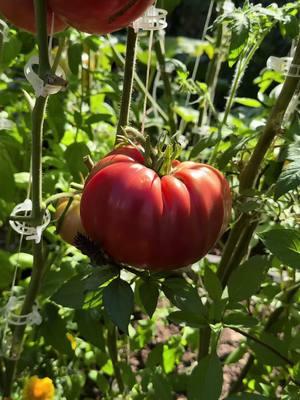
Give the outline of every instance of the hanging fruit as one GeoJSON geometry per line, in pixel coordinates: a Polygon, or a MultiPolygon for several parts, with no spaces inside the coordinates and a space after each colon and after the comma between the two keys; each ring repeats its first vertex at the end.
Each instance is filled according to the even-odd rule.
{"type": "Polygon", "coordinates": [[[62,239],[66,242],[73,245],[76,237],[78,233],[85,234],[81,221],[80,216],[80,196],[75,196],[69,208],[67,208],[69,200],[68,198],[64,198],[59,201],[57,209],[56,208],[55,218],[59,221],[62,216],[62,222],[61,220],[58,227],[58,232],[62,239]]]}
{"type": "MultiPolygon", "coordinates": [[[[34,4],[34,0],[0,0],[0,14],[17,27],[30,32],[35,33],[35,19],[34,4]]],[[[61,31],[67,27],[66,23],[62,21],[59,17],[55,16],[54,21],[53,33],[61,31]]],[[[52,10],[48,7],[48,33],[51,34],[52,20],[52,10]]]]}
{"type": "Polygon", "coordinates": [[[91,33],[105,34],[119,30],[130,25],[135,20],[142,15],[151,4],[153,4],[154,0],[68,0],[49,0],[50,7],[70,25],[80,31],[91,33]]]}
{"type": "Polygon", "coordinates": [[[209,251],[226,228],[231,215],[231,197],[229,185],[221,173],[211,166],[193,162],[171,161],[165,175],[161,174],[162,169],[146,166],[146,161],[141,151],[137,148],[127,146],[116,149],[101,160],[94,168],[88,178],[82,195],[80,212],[83,226],[90,239],[96,243],[115,261],[150,270],[170,270],[189,265],[199,260],[209,251]]]}

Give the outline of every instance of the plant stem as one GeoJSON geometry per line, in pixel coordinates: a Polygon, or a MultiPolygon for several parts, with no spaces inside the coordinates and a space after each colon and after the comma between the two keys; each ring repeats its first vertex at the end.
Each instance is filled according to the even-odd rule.
{"type": "MultiPolygon", "coordinates": [[[[33,269],[31,278],[27,293],[22,307],[21,315],[25,315],[31,312],[31,311],[39,290],[43,273],[43,250],[41,242],[40,244],[34,244],[33,249],[33,269]]],[[[10,354],[11,359],[6,359],[6,377],[4,389],[4,396],[9,397],[11,396],[12,386],[14,381],[19,357],[22,351],[23,342],[26,325],[21,325],[15,327],[13,334],[12,344],[10,354]]]]}
{"type": "Polygon", "coordinates": [[[108,329],[107,338],[107,344],[109,352],[110,357],[112,362],[115,375],[118,385],[120,393],[124,394],[123,393],[125,388],[124,385],[121,372],[119,366],[118,356],[117,345],[117,334],[116,329],[118,329],[114,326],[110,326],[108,329]]]}
{"type": "MultiPolygon", "coordinates": [[[[251,354],[236,381],[232,385],[230,389],[230,394],[234,393],[240,390],[243,380],[246,376],[251,368],[254,362],[255,358],[253,354],[251,354]]],[[[265,333],[266,332],[270,331],[287,307],[283,305],[283,306],[279,307],[273,311],[271,315],[270,315],[264,329],[265,333]]],[[[287,304],[291,303],[294,297],[299,289],[299,283],[292,287],[287,290],[285,301],[287,304]]]]}
{"type": "MultiPolygon", "coordinates": [[[[221,67],[223,60],[224,51],[222,47],[224,32],[224,27],[222,21],[218,26],[216,38],[215,51],[213,57],[210,62],[208,68],[206,76],[206,82],[211,103],[215,102],[214,101],[218,79],[220,73],[221,67]]],[[[205,123],[209,125],[210,121],[207,118],[207,104],[205,104],[203,108],[200,109],[198,122],[198,126],[202,127],[205,123]]],[[[222,6],[220,6],[220,10],[222,10],[222,6]]]]}
{"type": "Polygon", "coordinates": [[[39,97],[36,101],[32,114],[32,208],[32,216],[33,224],[36,226],[40,225],[42,221],[44,211],[42,207],[42,161],[41,163],[42,155],[42,143],[43,129],[44,119],[47,102],[47,98],[39,97]]]}
{"type": "MultiPolygon", "coordinates": [[[[152,105],[158,112],[164,120],[164,121],[168,121],[168,117],[164,111],[149,92],[146,88],[142,81],[139,77],[135,71],[134,76],[134,80],[136,81],[138,88],[142,91],[144,95],[146,95],[149,101],[152,105]]],[[[116,48],[112,42],[110,41],[111,48],[116,58],[116,62],[121,66],[125,66],[125,61],[121,54],[120,53],[116,48]]]]}
{"type": "Polygon", "coordinates": [[[129,116],[132,94],[134,79],[134,75],[136,56],[137,43],[137,39],[138,35],[133,28],[129,27],[128,29],[127,42],[127,48],[126,52],[125,65],[123,85],[123,90],[121,104],[120,114],[119,121],[117,129],[117,135],[122,135],[123,131],[122,129],[129,125],[129,116]]]}
{"type": "Polygon", "coordinates": [[[1,24],[0,26],[0,72],[2,69],[2,60],[3,56],[4,40],[4,28],[1,24]]]}
{"type": "Polygon", "coordinates": [[[247,332],[243,331],[238,328],[229,326],[229,328],[230,328],[238,333],[251,340],[257,343],[266,348],[274,354],[283,360],[283,361],[291,366],[295,365],[293,361],[286,357],[277,350],[271,346],[260,339],[252,335],[247,332]]]}
{"type": "Polygon", "coordinates": [[[209,354],[209,350],[211,335],[211,331],[210,327],[203,327],[205,328],[200,328],[199,333],[199,347],[198,358],[198,362],[204,358],[209,354]]]}
{"type": "MultiPolygon", "coordinates": [[[[242,174],[240,180],[240,191],[245,191],[252,188],[258,175],[263,158],[275,137],[280,131],[281,124],[285,113],[296,90],[300,77],[297,78],[287,77],[280,95],[272,110],[266,126],[262,136],[258,142],[251,157],[242,174]]],[[[218,269],[218,275],[221,280],[223,288],[225,287],[231,274],[238,266],[245,254],[248,247],[257,223],[253,219],[248,213],[242,213],[234,226],[226,243],[223,253],[222,259],[218,269]]],[[[300,41],[299,40],[292,63],[300,65],[300,41]]]]}
{"type": "Polygon", "coordinates": [[[172,98],[173,100],[171,84],[168,73],[167,74],[166,68],[165,53],[159,36],[155,39],[154,48],[157,58],[161,74],[164,85],[165,92],[165,96],[168,108],[169,123],[171,132],[173,135],[176,131],[176,123],[175,114],[172,108],[172,98]]]}
{"type": "Polygon", "coordinates": [[[48,47],[47,21],[47,9],[45,0],[34,0],[34,3],[36,19],[37,34],[36,38],[39,50],[39,75],[42,80],[46,76],[51,70],[49,58],[48,47]]]}
{"type": "Polygon", "coordinates": [[[59,43],[58,47],[54,60],[53,64],[51,68],[51,72],[55,74],[59,64],[62,54],[64,50],[67,39],[66,35],[64,33],[63,36],[59,37],[59,43]]]}
{"type": "MultiPolygon", "coordinates": [[[[297,88],[297,86],[300,81],[300,77],[293,77],[287,76],[280,94],[271,112],[264,130],[246,166],[242,172],[240,178],[240,191],[242,192],[253,187],[259,174],[260,166],[267,152],[276,136],[281,132],[281,125],[288,106],[297,88]]],[[[292,64],[300,65],[300,39],[297,45],[292,64]]]]}
{"type": "MultiPolygon", "coordinates": [[[[43,217],[42,198],[42,141],[43,127],[47,98],[39,97],[36,101],[32,114],[32,202],[33,206],[32,215],[32,222],[33,226],[38,226],[41,222],[43,217]]],[[[42,80],[50,71],[50,66],[48,53],[47,36],[47,9],[45,0],[34,0],[36,16],[37,36],[37,40],[39,48],[39,75],[42,80]]],[[[32,307],[38,294],[43,273],[43,247],[42,242],[33,244],[33,266],[32,275],[22,308],[21,315],[26,315],[32,311],[32,307]]],[[[11,359],[6,359],[6,377],[4,391],[4,397],[11,397],[12,388],[15,377],[18,362],[22,349],[26,325],[16,326],[13,332],[12,342],[10,355],[11,359]]]]}

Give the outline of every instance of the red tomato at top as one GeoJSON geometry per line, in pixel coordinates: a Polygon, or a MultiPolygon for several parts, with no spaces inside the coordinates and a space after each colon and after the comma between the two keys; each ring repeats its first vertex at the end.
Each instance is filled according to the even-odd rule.
{"type": "Polygon", "coordinates": [[[189,265],[199,260],[209,251],[226,228],[230,218],[231,208],[231,197],[228,183],[219,171],[208,165],[191,162],[175,163],[173,169],[169,175],[161,177],[153,170],[145,166],[143,156],[137,149],[125,147],[117,149],[108,155],[97,164],[86,182],[81,201],[81,220],[87,235],[117,262],[152,270],[170,270],[189,265]]]}
{"type": "MultiPolygon", "coordinates": [[[[34,0],[0,0],[0,14],[4,16],[7,20],[19,28],[26,30],[33,33],[35,32],[35,23],[34,0]]],[[[66,28],[67,24],[59,18],[55,16],[54,25],[54,33],[61,31],[66,28]]],[[[48,33],[51,33],[52,21],[52,12],[49,8],[48,15],[48,33]]]]}
{"type": "Polygon", "coordinates": [[[154,0],[49,0],[49,4],[55,13],[62,16],[68,24],[83,32],[103,34],[119,30],[130,25],[135,20],[142,15],[151,4],[153,4],[154,0]]]}

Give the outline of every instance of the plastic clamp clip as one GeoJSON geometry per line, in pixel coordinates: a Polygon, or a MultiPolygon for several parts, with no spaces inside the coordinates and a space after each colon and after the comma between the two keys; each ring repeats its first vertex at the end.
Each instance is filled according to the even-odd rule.
{"type": "MultiPolygon", "coordinates": [[[[25,222],[16,221],[10,220],[9,222],[11,227],[18,233],[25,236],[27,240],[34,240],[38,244],[41,240],[43,230],[47,227],[51,220],[51,216],[49,210],[46,210],[43,218],[43,222],[41,226],[34,227],[29,225],[25,222]]],[[[20,214],[26,215],[30,212],[32,212],[32,202],[30,199],[26,199],[24,202],[16,206],[12,211],[11,216],[17,216],[20,214]]]]}
{"type": "MultiPolygon", "coordinates": [[[[36,97],[46,97],[57,93],[64,89],[66,85],[65,84],[57,84],[45,83],[38,75],[34,70],[33,67],[39,65],[39,58],[36,56],[32,56],[25,66],[24,71],[26,79],[30,82],[35,91],[36,97]]],[[[57,74],[63,82],[65,78],[65,73],[59,65],[57,69],[57,74]]]]}
{"type": "Polygon", "coordinates": [[[291,77],[299,78],[300,76],[300,65],[292,64],[292,60],[294,60],[290,57],[286,57],[278,58],[280,57],[271,56],[267,61],[267,68],[283,74],[286,76],[291,77]]]}
{"type": "Polygon", "coordinates": [[[30,313],[23,315],[18,314],[16,310],[20,310],[26,296],[15,297],[17,296],[11,296],[7,304],[4,308],[4,313],[6,320],[9,325],[19,326],[26,325],[40,325],[42,322],[42,318],[38,310],[39,308],[37,303],[34,304],[30,313]]]}
{"type": "Polygon", "coordinates": [[[9,28],[7,24],[2,20],[0,20],[0,31],[2,31],[3,38],[3,42],[7,42],[9,40],[8,38],[9,28]]]}
{"type": "Polygon", "coordinates": [[[138,33],[139,30],[152,31],[162,30],[166,28],[167,27],[167,23],[166,19],[167,15],[167,11],[163,9],[156,8],[155,6],[150,6],[147,10],[143,16],[134,21],[132,25],[135,32],[138,33]]]}

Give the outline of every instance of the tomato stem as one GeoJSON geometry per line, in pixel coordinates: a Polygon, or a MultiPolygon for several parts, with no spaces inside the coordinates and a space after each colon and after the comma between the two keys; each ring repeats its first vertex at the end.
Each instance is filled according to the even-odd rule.
{"type": "MultiPolygon", "coordinates": [[[[36,226],[40,225],[43,218],[42,191],[42,148],[43,128],[47,98],[39,96],[36,100],[32,113],[32,202],[33,206],[32,215],[32,224],[36,226]]],[[[39,50],[39,75],[41,79],[45,79],[45,77],[51,73],[48,51],[47,24],[47,7],[46,0],[34,0],[36,17],[37,35],[37,39],[39,50]]],[[[21,315],[26,315],[32,311],[32,307],[39,291],[44,269],[43,242],[33,244],[33,266],[31,278],[21,311],[21,315]]],[[[4,397],[10,398],[19,358],[21,354],[26,325],[21,325],[14,328],[10,353],[11,359],[5,360],[6,371],[6,375],[4,391],[4,397]]]]}
{"type": "Polygon", "coordinates": [[[154,44],[154,48],[159,66],[165,90],[165,96],[168,107],[168,113],[170,129],[171,133],[173,134],[176,132],[177,126],[175,114],[173,110],[173,105],[172,101],[173,97],[172,93],[172,89],[168,73],[167,72],[166,67],[165,52],[163,47],[160,33],[159,32],[154,44]]]}
{"type": "MultiPolygon", "coordinates": [[[[267,152],[271,146],[273,141],[281,131],[281,127],[285,114],[297,88],[297,86],[300,81],[300,77],[287,77],[280,94],[271,112],[263,133],[258,142],[246,166],[242,172],[240,179],[240,192],[244,193],[248,190],[252,189],[256,183],[262,163],[267,152]]],[[[257,217],[245,212],[240,215],[238,220],[232,229],[229,238],[226,243],[221,261],[218,270],[218,275],[223,287],[225,287],[232,273],[239,265],[245,256],[257,224],[257,217]]],[[[300,66],[300,41],[299,39],[292,63],[300,66]]],[[[208,343],[206,336],[210,335],[210,328],[205,331],[200,330],[200,339],[208,343]]]]}
{"type": "Polygon", "coordinates": [[[136,57],[137,39],[137,34],[132,27],[128,28],[127,42],[127,46],[125,62],[125,66],[123,82],[123,90],[121,103],[120,114],[117,130],[117,134],[116,143],[118,143],[118,135],[122,135],[124,129],[129,123],[129,115],[132,95],[134,78],[135,66],[136,57]]]}

